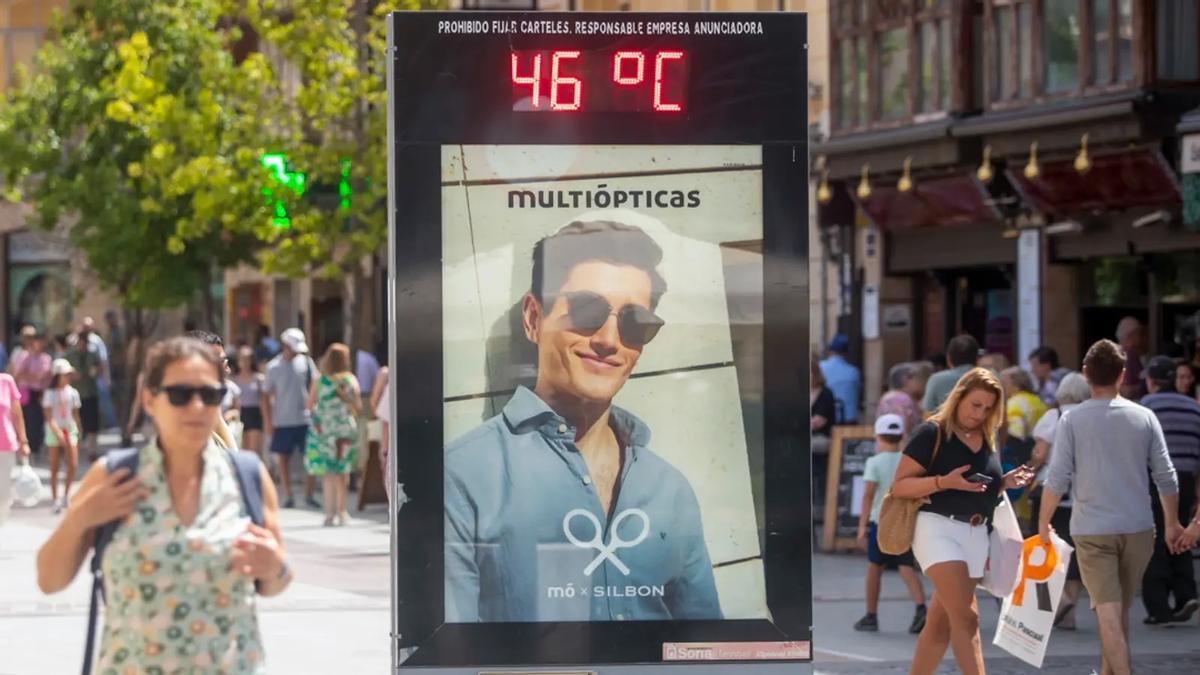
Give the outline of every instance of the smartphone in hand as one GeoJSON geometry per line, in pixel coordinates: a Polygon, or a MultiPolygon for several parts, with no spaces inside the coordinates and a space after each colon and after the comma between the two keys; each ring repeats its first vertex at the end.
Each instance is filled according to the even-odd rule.
{"type": "Polygon", "coordinates": [[[975,473],[966,477],[966,481],[978,484],[989,485],[993,481],[993,477],[980,473],[975,473]]]}

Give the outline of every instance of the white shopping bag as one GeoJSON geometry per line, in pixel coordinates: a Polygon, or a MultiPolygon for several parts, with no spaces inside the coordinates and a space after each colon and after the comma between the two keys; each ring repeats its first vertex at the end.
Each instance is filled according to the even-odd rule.
{"type": "Polygon", "coordinates": [[[1002,500],[994,509],[992,529],[989,535],[989,558],[979,586],[1000,599],[1012,594],[1020,580],[1024,546],[1024,540],[1013,507],[1006,494],[1001,492],[1002,500]]]}
{"type": "Polygon", "coordinates": [[[993,643],[1011,654],[1037,668],[1042,666],[1053,623],[1059,604],[1073,548],[1056,534],[1051,533],[1052,545],[1043,545],[1037,535],[1025,540],[1021,576],[1015,591],[1004,599],[993,643]]]}

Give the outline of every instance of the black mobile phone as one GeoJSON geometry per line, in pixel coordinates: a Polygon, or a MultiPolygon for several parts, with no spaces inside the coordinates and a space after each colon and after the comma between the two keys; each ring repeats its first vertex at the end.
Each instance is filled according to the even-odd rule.
{"type": "Polygon", "coordinates": [[[974,473],[966,478],[969,482],[986,485],[989,485],[993,480],[992,476],[980,473],[974,473]]]}

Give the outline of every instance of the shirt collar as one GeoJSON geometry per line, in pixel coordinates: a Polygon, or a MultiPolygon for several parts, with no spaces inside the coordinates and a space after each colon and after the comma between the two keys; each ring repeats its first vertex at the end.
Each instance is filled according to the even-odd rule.
{"type": "MultiPolygon", "coordinates": [[[[515,392],[503,409],[503,415],[510,428],[516,433],[526,433],[537,430],[544,435],[558,435],[560,426],[569,424],[532,391],[522,385],[515,392]]],[[[610,422],[621,444],[635,449],[648,446],[651,434],[647,425],[635,415],[617,406],[611,406],[610,411],[610,422]]]]}

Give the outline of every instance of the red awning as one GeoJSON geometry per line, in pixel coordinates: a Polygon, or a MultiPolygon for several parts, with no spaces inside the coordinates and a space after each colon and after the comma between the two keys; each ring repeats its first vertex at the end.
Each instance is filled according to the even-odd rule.
{"type": "Polygon", "coordinates": [[[1030,180],[1024,176],[1023,166],[1007,171],[1009,180],[1031,208],[1051,218],[1064,217],[1087,212],[1176,205],[1181,201],[1179,185],[1172,170],[1158,150],[1139,149],[1092,157],[1092,168],[1084,175],[1075,170],[1073,159],[1043,163],[1039,178],[1030,180]]]}
{"type": "MultiPolygon", "coordinates": [[[[872,223],[884,230],[901,230],[919,227],[952,225],[999,221],[1001,216],[983,185],[972,175],[960,175],[928,180],[919,180],[910,192],[900,192],[894,185],[873,187],[870,197],[866,200],[854,199],[872,223]]],[[[852,191],[856,184],[849,182],[848,187],[852,191]]]]}

